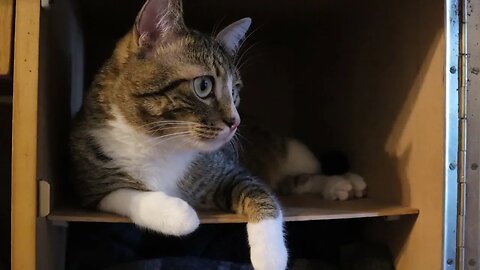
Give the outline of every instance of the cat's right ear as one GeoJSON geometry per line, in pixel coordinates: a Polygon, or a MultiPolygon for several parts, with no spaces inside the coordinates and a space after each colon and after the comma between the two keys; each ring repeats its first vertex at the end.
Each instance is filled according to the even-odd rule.
{"type": "Polygon", "coordinates": [[[147,0],[146,2],[137,16],[135,28],[138,45],[147,55],[153,51],[159,44],[170,42],[182,35],[187,30],[183,21],[182,0],[147,0]]]}
{"type": "Polygon", "coordinates": [[[235,56],[237,53],[243,40],[245,39],[245,35],[249,28],[251,24],[251,18],[247,17],[239,20],[229,25],[219,32],[217,36],[216,35],[216,40],[219,41],[231,56],[235,56]]]}

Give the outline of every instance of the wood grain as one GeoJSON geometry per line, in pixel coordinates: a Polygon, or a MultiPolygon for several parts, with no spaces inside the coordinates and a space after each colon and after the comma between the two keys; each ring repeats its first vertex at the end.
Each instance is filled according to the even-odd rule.
{"type": "Polygon", "coordinates": [[[12,270],[34,270],[36,265],[36,239],[35,235],[36,225],[36,165],[37,133],[37,111],[39,48],[40,0],[17,0],[16,7],[13,82],[13,130],[12,155],[12,270]]]}
{"type": "MultiPolygon", "coordinates": [[[[334,202],[324,201],[313,196],[300,196],[280,198],[284,207],[284,217],[286,221],[332,220],[337,219],[364,218],[370,217],[393,216],[419,214],[418,209],[397,205],[387,204],[368,199],[355,200],[343,202],[334,202]]],[[[69,206],[53,210],[48,219],[54,221],[79,222],[107,222],[122,223],[131,222],[128,218],[108,213],[88,210],[69,206]]],[[[209,210],[198,211],[201,222],[205,224],[220,223],[241,223],[246,222],[245,217],[235,214],[209,210]]]]}
{"type": "Polygon", "coordinates": [[[14,0],[2,0],[0,3],[0,76],[4,76],[9,74],[10,70],[11,54],[12,43],[13,19],[13,14],[14,0]]]}

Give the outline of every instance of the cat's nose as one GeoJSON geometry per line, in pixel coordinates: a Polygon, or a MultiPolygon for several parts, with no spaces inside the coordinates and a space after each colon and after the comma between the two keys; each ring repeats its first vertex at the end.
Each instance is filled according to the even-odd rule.
{"type": "Polygon", "coordinates": [[[230,117],[232,118],[227,118],[223,119],[223,122],[232,130],[236,129],[239,125],[240,124],[240,120],[239,119],[235,117],[230,117]]]}

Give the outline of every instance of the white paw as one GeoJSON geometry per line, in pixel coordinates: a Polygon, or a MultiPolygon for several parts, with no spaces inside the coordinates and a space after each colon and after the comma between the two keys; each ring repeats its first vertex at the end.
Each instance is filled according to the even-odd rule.
{"type": "Polygon", "coordinates": [[[365,181],[364,182],[364,178],[356,174],[352,173],[348,173],[343,176],[347,179],[352,183],[354,189],[354,193],[355,197],[360,198],[366,196],[367,190],[367,185],[365,181]]]}
{"type": "Polygon", "coordinates": [[[329,176],[326,181],[325,186],[323,192],[324,199],[329,200],[346,200],[351,197],[350,196],[351,193],[353,189],[353,185],[349,180],[344,177],[340,176],[329,176]]]}
{"type": "Polygon", "coordinates": [[[188,234],[194,231],[199,225],[199,219],[196,212],[188,203],[181,199],[160,193],[150,192],[145,194],[140,198],[138,198],[141,202],[138,212],[134,213],[131,218],[134,223],[140,226],[169,235],[179,236],[188,234]]]}
{"type": "Polygon", "coordinates": [[[252,264],[255,270],[285,270],[287,265],[288,257],[288,253],[285,244],[283,230],[283,221],[282,217],[274,219],[269,219],[263,220],[257,223],[248,223],[247,226],[248,237],[250,248],[250,255],[252,264]]]}

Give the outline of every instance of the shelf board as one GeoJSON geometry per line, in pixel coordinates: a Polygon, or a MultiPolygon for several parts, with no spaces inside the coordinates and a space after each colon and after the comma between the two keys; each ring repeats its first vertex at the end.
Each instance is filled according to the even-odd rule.
{"type": "MultiPolygon", "coordinates": [[[[395,216],[406,215],[415,215],[419,213],[418,209],[405,206],[395,205],[382,203],[371,199],[361,199],[341,202],[337,201],[324,201],[314,196],[292,196],[290,197],[282,197],[281,199],[284,211],[284,217],[286,221],[332,220],[335,219],[344,219],[395,216]]],[[[53,210],[47,217],[50,221],[79,222],[102,222],[125,223],[131,222],[128,218],[109,213],[72,207],[66,207],[53,210]]],[[[245,217],[231,213],[211,210],[203,210],[198,212],[201,222],[205,224],[220,223],[242,223],[246,221],[245,217]]]]}

